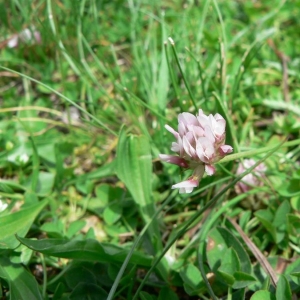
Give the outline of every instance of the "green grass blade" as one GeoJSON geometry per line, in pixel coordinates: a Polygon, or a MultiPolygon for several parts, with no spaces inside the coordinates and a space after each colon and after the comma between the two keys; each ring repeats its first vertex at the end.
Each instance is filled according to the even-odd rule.
{"type": "Polygon", "coordinates": [[[185,86],[187,89],[190,97],[195,109],[195,111],[198,111],[198,107],[196,103],[195,99],[190,88],[185,75],[183,71],[180,63],[179,60],[176,49],[175,44],[172,38],[169,37],[168,39],[171,45],[174,57],[183,79],[185,86]]]}

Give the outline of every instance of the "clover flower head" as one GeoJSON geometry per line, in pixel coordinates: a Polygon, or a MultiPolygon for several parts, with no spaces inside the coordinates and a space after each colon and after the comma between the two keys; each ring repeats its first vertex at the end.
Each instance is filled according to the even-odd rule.
{"type": "Polygon", "coordinates": [[[197,187],[205,171],[209,175],[213,175],[215,171],[214,163],[218,162],[221,159],[227,154],[232,152],[233,148],[229,145],[225,145],[225,134],[226,120],[219,114],[205,116],[201,108],[196,116],[188,112],[184,112],[178,115],[178,132],[168,125],[164,127],[175,137],[176,141],[172,143],[171,150],[177,153],[178,156],[172,155],[160,154],[160,159],[163,161],[174,164],[184,168],[188,168],[193,170],[192,176],[186,180],[172,186],[172,188],[180,188],[179,193],[191,193],[195,187],[197,187]]]}
{"type": "MultiPolygon", "coordinates": [[[[242,181],[239,181],[237,184],[238,189],[237,192],[240,193],[244,193],[252,189],[253,186],[259,186],[261,183],[259,179],[263,176],[267,168],[266,167],[264,163],[261,163],[254,169],[252,173],[250,173],[243,177],[242,181]]],[[[253,159],[246,159],[242,161],[244,162],[240,162],[236,173],[237,173],[238,176],[254,165],[257,162],[253,159]]]]}
{"type": "Polygon", "coordinates": [[[41,35],[39,31],[38,32],[34,26],[32,26],[30,27],[25,29],[9,38],[9,39],[7,43],[8,48],[15,48],[19,46],[19,44],[25,43],[32,44],[41,44],[41,35]]]}

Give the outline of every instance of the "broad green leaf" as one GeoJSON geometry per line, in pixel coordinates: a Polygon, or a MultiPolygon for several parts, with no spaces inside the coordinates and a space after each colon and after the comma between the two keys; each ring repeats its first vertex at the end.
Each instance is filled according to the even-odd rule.
{"type": "Polygon", "coordinates": [[[188,264],[184,269],[180,271],[180,275],[183,281],[193,287],[195,287],[201,283],[203,281],[202,278],[201,274],[198,268],[192,264],[188,264]]]}
{"type": "Polygon", "coordinates": [[[288,214],[287,216],[288,224],[288,230],[291,235],[299,236],[300,234],[300,217],[297,215],[292,214],[288,214]]]}
{"type": "Polygon", "coordinates": [[[218,269],[217,274],[217,275],[221,277],[221,278],[227,285],[232,286],[234,284],[235,280],[234,276],[226,272],[220,271],[218,269]]]}
{"type": "Polygon", "coordinates": [[[270,212],[269,210],[265,209],[255,212],[254,214],[262,224],[265,228],[271,235],[275,242],[276,240],[277,242],[277,233],[276,229],[273,225],[272,222],[273,216],[270,212]]]}
{"type": "Polygon", "coordinates": [[[40,226],[40,230],[46,232],[49,238],[62,238],[64,235],[64,225],[62,221],[58,219],[54,221],[45,223],[40,226]]]}
{"type": "Polygon", "coordinates": [[[180,276],[182,279],[184,284],[184,288],[187,294],[192,295],[196,295],[204,291],[205,289],[205,285],[201,275],[200,271],[197,267],[192,264],[188,264],[184,269],[180,271],[180,276]]]}
{"type": "Polygon", "coordinates": [[[296,178],[298,179],[292,179],[288,181],[288,182],[277,188],[279,194],[284,197],[289,197],[299,196],[300,194],[300,179],[296,178]]]}
{"type": "Polygon", "coordinates": [[[288,200],[284,200],[277,209],[274,217],[273,224],[276,228],[284,226],[283,227],[287,226],[286,225],[286,217],[287,215],[290,211],[290,205],[288,200]]]}
{"type": "Polygon", "coordinates": [[[251,275],[247,273],[241,272],[236,272],[234,273],[235,283],[233,284],[233,288],[236,289],[240,289],[246,287],[255,282],[256,282],[256,278],[251,275]]]}
{"type": "Polygon", "coordinates": [[[275,295],[270,293],[269,291],[265,290],[258,290],[260,291],[256,291],[251,297],[250,300],[276,300],[276,299],[275,295]]]}
{"type": "Polygon", "coordinates": [[[294,277],[300,278],[300,272],[294,272],[289,275],[294,276],[296,276],[294,277]]]}
{"type": "Polygon", "coordinates": [[[225,251],[230,248],[234,249],[238,257],[240,264],[240,271],[250,274],[251,272],[251,265],[249,257],[247,253],[241,244],[227,229],[220,227],[216,227],[210,231],[208,236],[207,253],[207,257],[209,265],[213,272],[216,272],[221,265],[222,264],[225,251]]]}
{"type": "MultiPolygon", "coordinates": [[[[19,241],[31,249],[42,253],[47,255],[64,258],[85,260],[89,261],[106,262],[123,262],[129,250],[111,244],[101,243],[95,240],[90,239],[81,241],[77,240],[51,239],[38,240],[34,240],[23,238],[18,237],[19,241]]],[[[130,262],[140,265],[149,267],[151,264],[152,258],[137,252],[133,254],[130,262]]]]}
{"type": "Polygon", "coordinates": [[[71,223],[67,231],[66,236],[69,238],[73,237],[76,233],[80,232],[81,229],[86,225],[86,221],[80,220],[76,221],[75,221],[71,223]]]}
{"type": "MultiPolygon", "coordinates": [[[[119,140],[117,150],[117,175],[125,184],[139,208],[145,223],[149,223],[151,220],[155,212],[154,202],[152,196],[152,164],[151,149],[149,141],[147,137],[142,135],[138,136],[131,135],[127,136],[125,130],[122,129],[119,136],[119,140]]],[[[155,251],[162,248],[160,233],[158,226],[158,222],[155,222],[149,226],[149,234],[155,246],[156,244],[155,251]]]]}
{"type": "Polygon", "coordinates": [[[286,277],[287,276],[281,275],[277,284],[276,293],[276,299],[292,300],[292,294],[291,290],[290,285],[286,277]]]}
{"type": "Polygon", "coordinates": [[[32,257],[33,253],[33,251],[27,247],[22,244],[20,244],[18,248],[14,249],[13,253],[10,256],[10,262],[17,264],[19,264],[28,265],[32,257]]]}
{"type": "Polygon", "coordinates": [[[15,237],[16,234],[21,237],[25,236],[34,221],[36,217],[45,206],[48,202],[46,200],[26,207],[16,212],[0,217],[0,248],[4,249],[11,248],[15,248],[19,245],[19,241],[15,237]]]}
{"type": "Polygon", "coordinates": [[[121,205],[117,203],[111,203],[105,208],[103,213],[103,217],[105,221],[108,225],[111,225],[115,223],[121,218],[123,209],[121,205]]]}
{"type": "Polygon", "coordinates": [[[296,197],[292,197],[291,200],[291,205],[294,210],[299,211],[300,211],[300,196],[294,196],[296,197]]]}
{"type": "Polygon", "coordinates": [[[0,256],[0,277],[4,279],[8,282],[10,291],[10,299],[13,300],[17,299],[22,300],[34,299],[36,300],[43,299],[40,292],[38,284],[34,277],[20,264],[12,264],[6,257],[0,256]]]}
{"type": "Polygon", "coordinates": [[[218,271],[224,272],[233,276],[233,275],[235,272],[240,270],[240,262],[236,252],[233,248],[225,248],[225,252],[222,257],[221,264],[221,265],[218,269],[218,271]]]}
{"type": "Polygon", "coordinates": [[[134,201],[143,209],[144,213],[148,213],[144,217],[148,221],[154,212],[153,202],[151,197],[152,179],[151,172],[152,174],[152,162],[151,151],[149,141],[145,136],[135,136],[133,135],[127,136],[124,129],[120,133],[117,151],[117,176],[123,181],[133,197],[134,201]]]}
{"type": "Polygon", "coordinates": [[[43,196],[44,197],[48,195],[52,192],[53,185],[54,185],[55,178],[55,174],[54,173],[44,172],[39,172],[38,176],[37,189],[36,191],[39,196],[43,196]]]}
{"type": "Polygon", "coordinates": [[[226,283],[227,284],[231,286],[235,289],[240,289],[246,287],[256,281],[256,279],[252,276],[250,274],[246,273],[240,271],[240,262],[236,252],[233,248],[228,248],[222,257],[221,264],[221,265],[218,269],[217,274],[222,277],[222,278],[226,283]]]}

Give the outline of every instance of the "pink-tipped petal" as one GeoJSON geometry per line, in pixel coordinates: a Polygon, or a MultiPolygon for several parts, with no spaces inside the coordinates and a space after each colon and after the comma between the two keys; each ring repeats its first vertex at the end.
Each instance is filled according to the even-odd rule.
{"type": "Polygon", "coordinates": [[[185,159],[178,156],[175,156],[163,154],[159,154],[159,158],[163,161],[167,162],[168,163],[174,164],[184,168],[188,168],[188,163],[185,159]]]}
{"type": "Polygon", "coordinates": [[[177,189],[177,188],[181,189],[178,191],[181,193],[191,193],[195,187],[197,187],[199,183],[200,182],[194,179],[188,179],[188,180],[181,182],[172,186],[172,189],[177,189]]]}
{"type": "Polygon", "coordinates": [[[223,145],[219,147],[220,151],[220,154],[223,155],[230,153],[234,150],[233,149],[231,146],[227,145],[223,145]]]}
{"type": "Polygon", "coordinates": [[[179,133],[174,130],[173,128],[166,124],[165,127],[167,130],[175,136],[175,138],[178,138],[179,137],[179,133]]]}
{"type": "Polygon", "coordinates": [[[210,165],[206,164],[205,167],[205,172],[208,173],[206,174],[210,176],[214,174],[215,172],[215,167],[212,165],[210,165]]]}

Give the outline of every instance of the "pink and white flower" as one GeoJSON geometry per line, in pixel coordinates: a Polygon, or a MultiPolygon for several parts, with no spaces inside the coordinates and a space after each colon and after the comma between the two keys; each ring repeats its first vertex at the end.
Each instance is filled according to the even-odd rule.
{"type": "Polygon", "coordinates": [[[20,32],[10,37],[7,41],[7,47],[10,48],[14,48],[18,47],[21,43],[25,43],[30,44],[30,43],[35,44],[41,44],[41,36],[40,32],[36,30],[34,26],[30,26],[32,27],[26,28],[20,32]]]}
{"type": "MultiPolygon", "coordinates": [[[[260,186],[262,182],[258,179],[262,177],[263,177],[267,169],[264,163],[261,163],[250,173],[243,177],[242,181],[237,182],[237,192],[240,193],[244,193],[250,190],[254,187],[260,186]]],[[[246,159],[242,161],[244,162],[239,163],[239,165],[236,173],[237,173],[238,176],[254,165],[257,162],[253,159],[246,159]]]]}
{"type": "Polygon", "coordinates": [[[200,108],[198,115],[194,116],[192,113],[185,112],[178,115],[178,132],[168,125],[164,127],[175,136],[176,142],[172,142],[171,150],[177,153],[179,156],[160,154],[160,159],[163,161],[174,164],[184,168],[189,168],[193,170],[193,175],[186,180],[172,186],[172,188],[179,188],[180,193],[191,193],[195,187],[197,187],[205,171],[209,175],[213,175],[215,172],[215,168],[213,164],[217,162],[227,154],[232,152],[233,148],[229,145],[225,145],[225,133],[226,121],[220,114],[210,115],[206,116],[200,108]]]}

